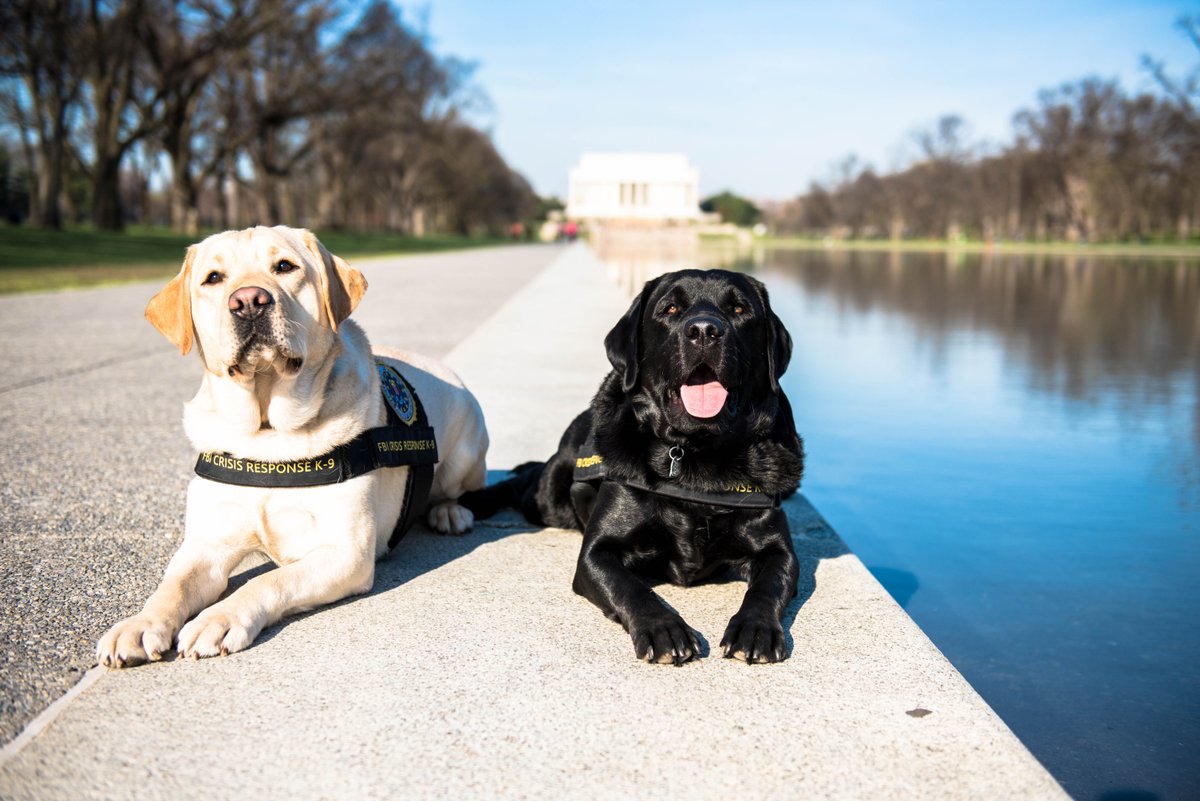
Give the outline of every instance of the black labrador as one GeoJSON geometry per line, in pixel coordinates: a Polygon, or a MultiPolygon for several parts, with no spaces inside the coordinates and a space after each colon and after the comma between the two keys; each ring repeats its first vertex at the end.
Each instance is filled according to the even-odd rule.
{"type": "Polygon", "coordinates": [[[629,631],[637,657],[650,662],[681,664],[700,654],[699,636],[640,577],[689,586],[727,567],[749,583],[743,603],[728,625],[720,644],[724,654],[750,663],[783,661],[788,655],[781,618],[797,587],[798,563],[780,500],[798,489],[803,469],[803,449],[788,401],[779,384],[791,356],[792,339],[771,308],[765,287],[752,277],[723,270],[683,270],[650,280],[604,341],[613,370],[604,379],[589,408],[572,421],[550,462],[521,465],[507,481],[463,497],[461,502],[483,518],[504,506],[517,506],[534,523],[584,531],[573,587],[629,631]]]}

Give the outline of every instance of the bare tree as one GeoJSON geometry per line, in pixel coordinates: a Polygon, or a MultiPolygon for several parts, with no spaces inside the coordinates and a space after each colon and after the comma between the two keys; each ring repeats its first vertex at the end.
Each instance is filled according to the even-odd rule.
{"type": "Polygon", "coordinates": [[[229,71],[231,83],[223,89],[234,94],[243,108],[241,122],[247,133],[245,152],[254,168],[253,190],[258,202],[258,222],[272,224],[296,218],[294,203],[286,190],[287,180],[313,151],[316,143],[317,126],[313,123],[335,99],[338,87],[330,85],[326,62],[327,52],[321,45],[321,34],[333,15],[325,2],[306,2],[281,19],[266,36],[259,37],[229,71]]]}
{"type": "MultiPolygon", "coordinates": [[[[1163,95],[1126,95],[1115,82],[1089,78],[1040,93],[1037,104],[1014,115],[1015,142],[987,153],[967,143],[963,120],[950,115],[914,137],[922,153],[913,165],[887,176],[864,170],[854,179],[836,179],[830,187],[814,186],[773,221],[777,228],[835,235],[878,236],[885,230],[893,239],[903,231],[919,236],[954,238],[961,234],[994,238],[1141,239],[1158,236],[1189,237],[1200,217],[1200,133],[1196,113],[1200,71],[1185,81],[1172,81],[1163,95]]],[[[845,161],[834,172],[847,175],[845,161]]]]}
{"type": "Polygon", "coordinates": [[[143,54],[138,31],[145,22],[148,9],[146,0],[90,0],[84,14],[81,70],[88,94],[88,128],[91,132],[89,173],[91,177],[93,223],[100,229],[119,230],[125,225],[120,189],[120,167],[129,150],[153,130],[152,103],[143,96],[145,87],[139,76],[139,60],[143,54]]]}
{"type": "Polygon", "coordinates": [[[172,226],[195,231],[199,225],[268,222],[380,228],[418,232],[440,228],[494,232],[532,209],[533,190],[500,158],[488,136],[464,120],[485,98],[471,83],[473,64],[433,54],[425,31],[406,25],[390,2],[374,0],[352,21],[327,0],[15,0],[0,6],[0,79],[3,83],[3,122],[16,134],[28,173],[37,177],[36,221],[60,225],[65,175],[87,173],[93,223],[100,228],[119,229],[130,216],[145,218],[162,203],[151,193],[151,176],[162,162],[170,164],[166,207],[172,226]]]}
{"type": "Polygon", "coordinates": [[[63,224],[60,203],[69,144],[71,116],[79,100],[80,82],[76,68],[77,39],[82,8],[76,0],[17,0],[0,6],[0,75],[5,86],[2,112],[19,132],[29,173],[37,177],[31,205],[31,222],[37,227],[58,228],[63,224]]]}
{"type": "Polygon", "coordinates": [[[936,230],[950,240],[956,239],[962,234],[964,213],[969,191],[966,165],[973,158],[972,149],[965,141],[967,126],[964,119],[957,115],[947,115],[940,118],[932,129],[921,132],[915,137],[924,157],[918,169],[925,208],[926,228],[936,230]]]}
{"type": "Polygon", "coordinates": [[[459,122],[449,123],[440,141],[440,147],[429,172],[429,206],[443,229],[464,235],[502,234],[511,223],[532,213],[535,198],[527,182],[507,166],[487,135],[472,127],[459,122]]]}
{"type": "MultiPolygon", "coordinates": [[[[1183,78],[1174,78],[1168,73],[1165,63],[1143,56],[1143,66],[1151,72],[1171,103],[1173,114],[1164,134],[1164,140],[1171,152],[1171,162],[1169,183],[1171,196],[1169,202],[1176,219],[1176,233],[1181,238],[1186,238],[1200,226],[1200,177],[1195,166],[1200,163],[1200,62],[1183,78]]],[[[1175,25],[1193,45],[1200,57],[1200,15],[1181,17],[1175,25]]]]}
{"type": "Polygon", "coordinates": [[[338,88],[338,100],[321,119],[318,157],[326,192],[317,216],[323,225],[343,226],[353,217],[358,224],[412,231],[414,214],[420,201],[419,184],[432,152],[440,105],[451,102],[464,81],[454,65],[434,58],[423,35],[406,27],[391,4],[378,0],[367,7],[359,20],[336,45],[329,59],[330,79],[338,88]]]}
{"type": "Polygon", "coordinates": [[[156,1],[142,31],[142,43],[145,48],[147,80],[157,102],[157,134],[171,163],[169,214],[172,228],[195,233],[198,223],[198,192],[203,181],[213,176],[224,159],[241,143],[232,130],[204,129],[216,116],[201,108],[205,102],[219,102],[211,94],[205,96],[214,75],[222,64],[292,12],[294,4],[281,0],[236,0],[222,5],[200,0],[185,2],[156,1]],[[202,167],[197,170],[199,138],[209,151],[202,167]]]}

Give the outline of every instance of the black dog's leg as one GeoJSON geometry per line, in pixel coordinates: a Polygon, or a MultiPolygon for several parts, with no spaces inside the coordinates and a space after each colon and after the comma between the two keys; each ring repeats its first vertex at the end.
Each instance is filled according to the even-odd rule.
{"type": "Polygon", "coordinates": [[[585,532],[573,585],[575,592],[591,601],[607,615],[621,623],[632,638],[636,656],[647,662],[681,665],[700,654],[698,634],[626,566],[622,555],[629,554],[632,538],[637,534],[629,527],[628,514],[620,514],[622,504],[613,502],[613,488],[607,484],[599,492],[593,516],[585,532]]]}
{"type": "Polygon", "coordinates": [[[725,657],[742,659],[748,663],[781,661],[787,658],[786,637],[781,624],[782,617],[797,588],[799,566],[787,527],[786,518],[781,511],[776,511],[767,527],[769,535],[759,551],[748,562],[745,570],[748,586],[743,602],[739,610],[732,618],[720,642],[725,657]]]}
{"type": "Polygon", "coordinates": [[[608,615],[621,623],[632,638],[636,656],[643,661],[681,665],[701,653],[697,634],[678,614],[665,606],[659,597],[624,566],[618,553],[602,540],[596,539],[582,549],[573,584],[574,590],[595,604],[608,615]]]}
{"type": "Polygon", "coordinates": [[[570,496],[576,515],[580,522],[581,527],[585,530],[592,515],[597,493],[595,486],[588,482],[574,482],[570,489],[570,496]]]}

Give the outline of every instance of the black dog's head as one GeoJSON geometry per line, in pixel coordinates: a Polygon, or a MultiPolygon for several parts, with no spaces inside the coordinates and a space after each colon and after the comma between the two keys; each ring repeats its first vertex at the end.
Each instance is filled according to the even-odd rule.
{"type": "Polygon", "coordinates": [[[697,433],[717,434],[738,429],[743,433],[768,421],[751,418],[774,417],[780,392],[779,381],[790,360],[793,340],[772,310],[765,287],[753,277],[722,270],[682,270],[649,281],[605,341],[608,356],[627,396],[639,396],[661,423],[682,435],[697,433]]]}

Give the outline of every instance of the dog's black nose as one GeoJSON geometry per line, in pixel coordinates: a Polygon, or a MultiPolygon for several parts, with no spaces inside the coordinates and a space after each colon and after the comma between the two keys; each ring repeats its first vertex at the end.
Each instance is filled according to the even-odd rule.
{"type": "Polygon", "coordinates": [[[236,317],[247,320],[257,318],[275,302],[273,296],[263,288],[252,286],[240,288],[231,294],[228,301],[229,310],[236,317]]]}
{"type": "Polygon", "coordinates": [[[685,321],[685,337],[694,344],[703,345],[711,344],[725,335],[726,331],[726,326],[724,322],[715,317],[707,315],[698,315],[685,321]]]}

